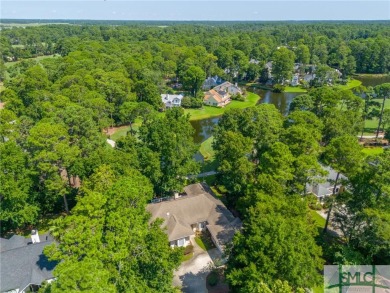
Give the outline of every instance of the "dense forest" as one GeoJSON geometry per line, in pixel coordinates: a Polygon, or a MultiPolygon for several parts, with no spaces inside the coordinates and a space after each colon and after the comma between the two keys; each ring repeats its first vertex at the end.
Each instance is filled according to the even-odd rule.
{"type": "MultiPolygon", "coordinates": [[[[190,117],[183,108],[163,109],[160,94],[179,92],[175,87],[178,83],[188,99],[182,104],[191,108],[202,108],[202,82],[209,76],[219,75],[225,80],[242,84],[261,81],[265,64],[273,60],[273,72],[278,83],[292,76],[294,63],[341,70],[344,80],[352,78],[355,73],[386,74],[390,72],[390,31],[388,22],[338,23],[334,22],[276,23],[195,23],[59,24],[19,27],[2,27],[0,39],[0,78],[2,85],[0,96],[0,167],[1,235],[20,233],[49,221],[50,232],[58,243],[44,250],[49,259],[61,261],[55,270],[56,281],[43,287],[42,292],[87,291],[96,292],[175,292],[172,282],[173,272],[180,265],[183,249],[171,249],[159,221],[151,223],[145,207],[153,198],[169,196],[198,179],[188,179],[188,175],[199,173],[201,165],[193,159],[198,147],[194,142],[190,117]],[[112,147],[106,143],[108,128],[130,124],[130,131],[112,147]]],[[[243,109],[227,109],[215,127],[213,147],[216,154],[216,185],[223,186],[227,206],[240,216],[244,224],[227,252],[226,281],[233,292],[302,292],[321,284],[323,264],[390,264],[390,153],[388,149],[375,156],[365,156],[357,139],[364,128],[364,121],[378,116],[378,129],[390,135],[390,113],[385,106],[390,96],[390,83],[371,88],[359,87],[348,90],[316,83],[310,86],[307,93],[294,98],[287,116],[283,116],[274,106],[265,104],[243,109]],[[342,232],[339,238],[327,233],[328,220],[323,230],[317,227],[312,212],[319,203],[307,190],[307,184],[321,179],[325,175],[322,165],[331,166],[342,178],[345,191],[325,202],[325,207],[334,213],[332,224],[342,232]]]]}

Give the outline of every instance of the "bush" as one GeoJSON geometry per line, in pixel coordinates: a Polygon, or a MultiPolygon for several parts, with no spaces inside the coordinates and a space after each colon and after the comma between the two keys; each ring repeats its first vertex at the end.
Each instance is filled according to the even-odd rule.
{"type": "Polygon", "coordinates": [[[285,90],[285,86],[284,86],[280,84],[276,84],[276,86],[275,84],[272,91],[276,93],[280,93],[284,91],[285,90]]]}
{"type": "Polygon", "coordinates": [[[186,246],[184,250],[184,254],[186,255],[192,253],[193,253],[194,249],[194,246],[190,244],[191,245],[186,246]]]}
{"type": "Polygon", "coordinates": [[[232,95],[231,98],[233,100],[241,101],[245,101],[245,97],[239,93],[235,94],[237,95],[232,95]]]}
{"type": "Polygon", "coordinates": [[[202,100],[198,98],[184,97],[182,100],[181,106],[184,108],[201,108],[203,106],[203,102],[202,100]]]}
{"type": "Polygon", "coordinates": [[[385,132],[384,138],[390,141],[390,127],[386,129],[385,132]]]}
{"type": "Polygon", "coordinates": [[[210,286],[214,286],[217,285],[219,278],[218,273],[216,271],[212,271],[208,276],[207,279],[208,283],[210,286]]]}
{"type": "Polygon", "coordinates": [[[322,206],[320,202],[319,204],[317,197],[315,195],[311,194],[307,196],[308,205],[310,209],[315,210],[321,210],[322,208],[322,206]]]}

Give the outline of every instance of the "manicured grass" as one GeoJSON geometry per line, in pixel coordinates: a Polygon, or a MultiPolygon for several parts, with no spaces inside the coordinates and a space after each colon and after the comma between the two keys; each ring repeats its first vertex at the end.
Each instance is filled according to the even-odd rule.
{"type": "Polygon", "coordinates": [[[193,253],[188,253],[190,254],[184,255],[183,253],[181,261],[183,262],[186,261],[190,260],[193,256],[193,253]]]}
{"type": "Polygon", "coordinates": [[[187,114],[191,114],[190,119],[191,121],[195,120],[199,120],[214,117],[220,116],[228,109],[235,108],[244,109],[242,108],[247,108],[253,106],[255,106],[260,98],[258,95],[249,92],[246,97],[246,101],[233,101],[225,107],[223,108],[208,106],[203,106],[203,108],[199,109],[186,109],[185,112],[187,114]]]}
{"type": "Polygon", "coordinates": [[[381,147],[367,147],[362,150],[363,153],[368,156],[369,155],[378,155],[383,153],[384,151],[385,150],[381,147]]]}
{"type": "Polygon", "coordinates": [[[212,147],[213,139],[214,141],[213,135],[203,142],[202,143],[199,150],[202,155],[203,156],[205,161],[212,161],[214,158],[215,153],[212,147]]]}
{"type": "MultiPolygon", "coordinates": [[[[111,139],[115,141],[122,137],[126,136],[126,135],[130,130],[130,126],[127,126],[119,128],[116,132],[111,135],[111,139]]],[[[139,127],[140,127],[142,122],[140,119],[136,119],[132,126],[133,130],[138,131],[139,127]]]]}
{"type": "Polygon", "coordinates": [[[211,237],[208,233],[208,231],[203,231],[200,235],[195,237],[195,241],[198,245],[201,248],[205,251],[215,248],[215,247],[211,239],[211,237]]]}
{"type": "Polygon", "coordinates": [[[285,87],[285,88],[284,92],[289,93],[303,93],[307,92],[307,90],[302,88],[298,86],[294,87],[292,86],[289,86],[285,87]]]}
{"type": "Polygon", "coordinates": [[[310,210],[311,215],[317,227],[323,229],[325,225],[326,220],[322,217],[315,211],[314,210],[310,210]]]}
{"type": "MultiPolygon", "coordinates": [[[[377,129],[378,123],[379,122],[377,118],[373,118],[375,119],[367,120],[365,122],[365,132],[370,133],[367,135],[375,135],[375,133],[377,129]]],[[[390,109],[390,99],[386,99],[385,104],[385,109],[390,109]]],[[[381,106],[383,101],[382,99],[381,99],[375,99],[376,102],[380,103],[381,106]]]]}
{"type": "Polygon", "coordinates": [[[354,80],[349,80],[346,85],[337,85],[337,87],[343,90],[346,90],[351,89],[359,86],[363,83],[361,81],[353,79],[354,80]]]}

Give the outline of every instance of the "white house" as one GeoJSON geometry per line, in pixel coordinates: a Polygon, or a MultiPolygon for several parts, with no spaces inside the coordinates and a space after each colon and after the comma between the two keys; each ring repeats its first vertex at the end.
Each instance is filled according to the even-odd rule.
{"type": "Polygon", "coordinates": [[[161,98],[166,108],[179,107],[181,106],[181,102],[184,96],[180,94],[179,95],[169,94],[161,94],[161,98]]]}

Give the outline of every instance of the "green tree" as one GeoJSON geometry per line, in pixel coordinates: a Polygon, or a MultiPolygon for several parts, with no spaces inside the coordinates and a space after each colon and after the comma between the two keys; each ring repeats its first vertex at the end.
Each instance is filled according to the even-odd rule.
{"type": "Polygon", "coordinates": [[[196,148],[193,141],[192,134],[194,130],[189,122],[189,116],[184,115],[184,110],[180,108],[174,108],[167,111],[165,116],[152,115],[141,125],[139,136],[144,146],[148,148],[159,155],[160,169],[162,173],[159,183],[154,186],[157,195],[169,194],[174,191],[181,191],[184,185],[186,176],[190,174],[195,174],[198,168],[197,164],[193,160],[193,156],[196,152],[196,148]]]}
{"type": "Polygon", "coordinates": [[[295,57],[294,53],[288,49],[284,47],[281,47],[273,53],[272,58],[273,63],[272,64],[272,74],[274,77],[277,83],[283,83],[285,80],[290,79],[293,69],[295,57]]]}
{"type": "Polygon", "coordinates": [[[298,63],[307,64],[310,62],[310,51],[308,47],[309,46],[303,45],[305,44],[300,44],[296,49],[295,51],[296,59],[298,63]]]}
{"type": "Polygon", "coordinates": [[[79,291],[84,290],[116,292],[121,292],[129,290],[136,292],[144,291],[151,292],[174,292],[171,282],[173,275],[173,271],[178,265],[180,261],[181,250],[172,250],[169,246],[167,236],[160,228],[161,222],[148,223],[150,216],[146,211],[146,202],[152,198],[152,187],[148,180],[135,170],[128,171],[129,177],[119,178],[104,194],[94,191],[84,190],[83,196],[78,198],[78,204],[72,209],[72,214],[53,221],[52,234],[58,241],[59,245],[51,245],[45,249],[45,253],[53,260],[62,260],[61,264],[55,269],[54,274],[57,279],[49,285],[54,292],[74,290],[79,291]],[[70,269],[79,264],[85,273],[75,276],[70,269]],[[87,271],[87,267],[92,269],[87,271]]]}
{"type": "Polygon", "coordinates": [[[8,229],[22,227],[26,224],[31,224],[35,223],[38,217],[39,207],[36,201],[33,190],[32,172],[28,164],[27,153],[13,141],[9,141],[0,144],[0,151],[1,155],[0,166],[1,170],[0,175],[1,214],[0,219],[2,223],[2,229],[3,231],[8,229]]]}
{"type": "Polygon", "coordinates": [[[378,138],[379,133],[382,122],[383,116],[386,100],[390,95],[390,83],[385,83],[380,85],[379,85],[374,88],[376,95],[377,93],[378,98],[382,99],[382,103],[380,112],[379,116],[379,120],[377,129],[376,134],[376,138],[378,138]]]}
{"type": "Polygon", "coordinates": [[[190,90],[191,94],[195,97],[199,90],[200,90],[203,83],[206,77],[205,73],[200,67],[196,66],[190,66],[183,74],[183,85],[189,90],[190,90]]]}
{"type": "MultiPolygon", "coordinates": [[[[337,173],[334,184],[332,193],[333,197],[336,195],[336,188],[339,183],[339,177],[342,172],[345,176],[352,175],[357,173],[362,164],[363,155],[361,150],[361,146],[359,145],[356,136],[346,135],[332,139],[330,143],[327,147],[324,154],[325,162],[331,166],[337,173]]],[[[332,211],[333,203],[331,203],[328,211],[324,232],[327,232],[329,222],[332,211]]]]}
{"type": "MultiPolygon", "coordinates": [[[[304,288],[310,288],[319,283],[320,279],[318,272],[322,265],[321,250],[315,243],[314,238],[316,232],[314,226],[310,223],[307,206],[299,197],[291,197],[258,195],[258,202],[248,209],[242,231],[234,237],[232,251],[228,261],[226,277],[233,292],[247,292],[251,288],[263,283],[272,288],[277,280],[286,281],[293,289],[304,288]]],[[[268,292],[266,291],[253,291],[257,292],[268,292]]]]}

